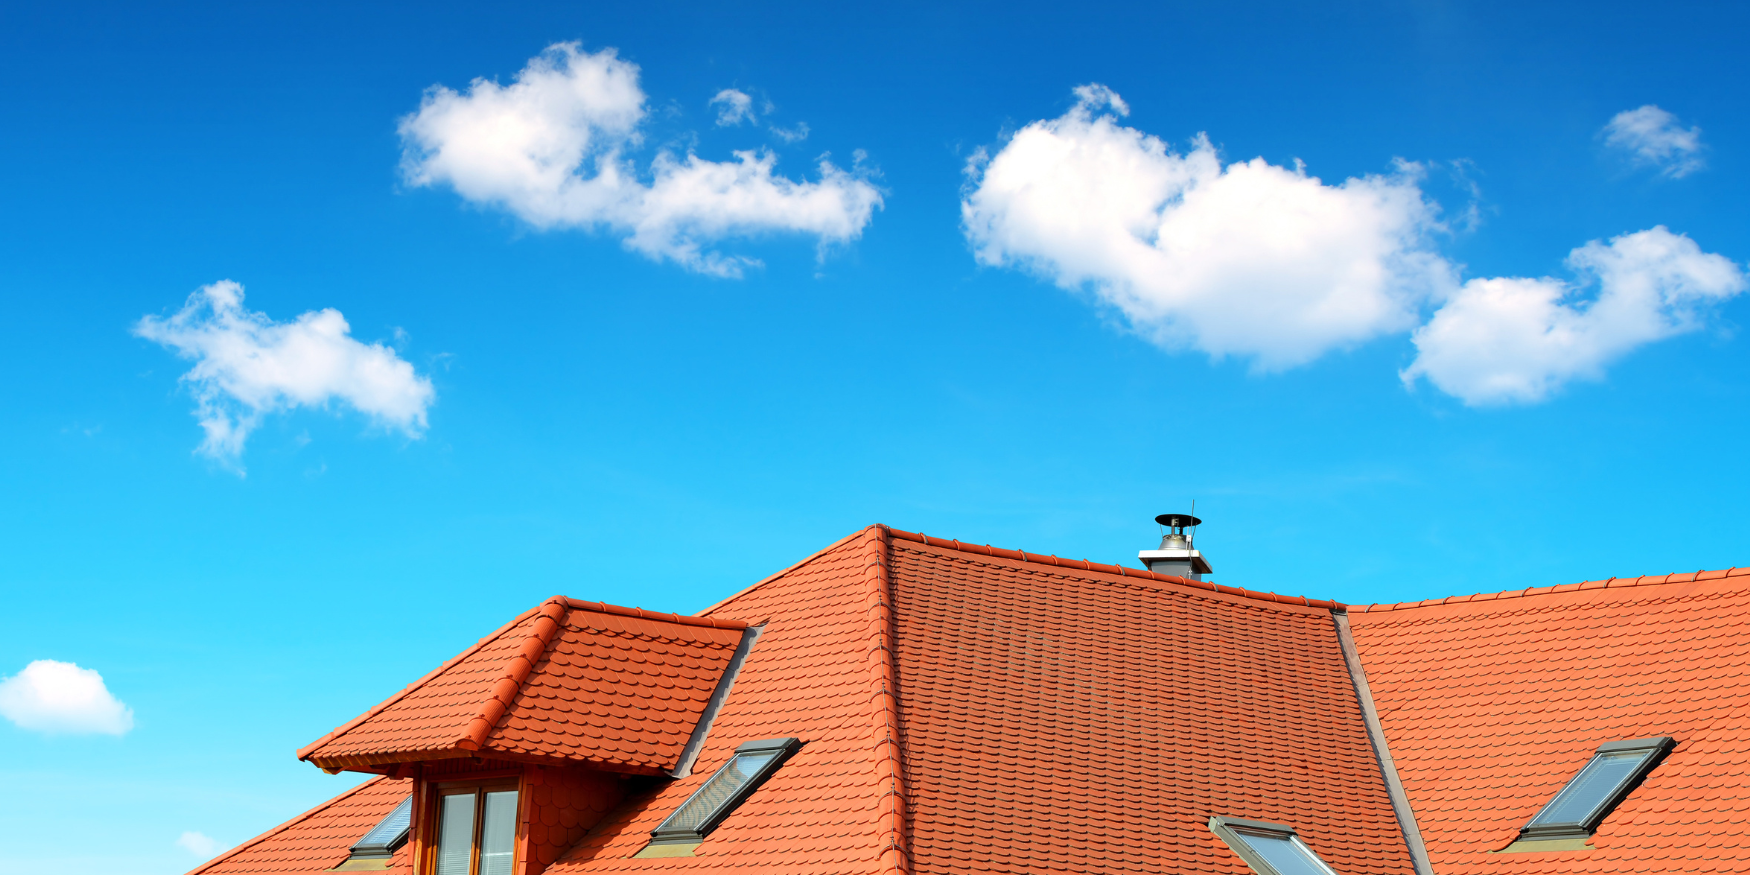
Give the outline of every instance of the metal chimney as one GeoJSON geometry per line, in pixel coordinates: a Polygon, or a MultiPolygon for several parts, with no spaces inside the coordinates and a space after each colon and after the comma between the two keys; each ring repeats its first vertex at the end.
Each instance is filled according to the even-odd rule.
{"type": "Polygon", "coordinates": [[[1151,571],[1201,581],[1203,575],[1213,572],[1211,566],[1193,546],[1194,530],[1201,522],[1200,518],[1188,514],[1160,514],[1154,520],[1166,529],[1158,549],[1139,551],[1138,558],[1151,571]]]}

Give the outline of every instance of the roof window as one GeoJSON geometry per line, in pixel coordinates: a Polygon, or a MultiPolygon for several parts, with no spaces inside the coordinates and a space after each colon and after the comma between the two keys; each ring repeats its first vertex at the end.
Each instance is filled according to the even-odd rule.
{"type": "Polygon", "coordinates": [[[651,845],[698,843],[764,782],[801,744],[795,737],[746,742],[739,746],[732,757],[678,808],[652,832],[651,845]]]}
{"type": "Polygon", "coordinates": [[[1212,831],[1259,875],[1337,875],[1297,834],[1294,827],[1266,822],[1219,816],[1210,818],[1209,825],[1212,831]]]}
{"type": "Polygon", "coordinates": [[[402,800],[398,805],[350,848],[349,857],[332,871],[380,870],[387,869],[393,854],[407,842],[410,832],[413,801],[411,795],[402,800]]]}
{"type": "Polygon", "coordinates": [[[1519,840],[1538,840],[1584,838],[1594,832],[1598,826],[1675,744],[1671,737],[1652,738],[1610,742],[1600,745],[1591,758],[1547,804],[1521,829],[1519,840]]]}

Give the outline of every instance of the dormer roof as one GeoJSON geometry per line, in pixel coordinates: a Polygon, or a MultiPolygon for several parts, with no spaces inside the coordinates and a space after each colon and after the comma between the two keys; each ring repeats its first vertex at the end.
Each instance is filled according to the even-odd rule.
{"type": "Polygon", "coordinates": [[[298,757],[326,769],[380,770],[387,765],[469,756],[582,763],[606,771],[657,775],[674,769],[742,640],[747,624],[734,619],[690,617],[556,597],[525,613],[389,699],[299,751],[298,757]]]}

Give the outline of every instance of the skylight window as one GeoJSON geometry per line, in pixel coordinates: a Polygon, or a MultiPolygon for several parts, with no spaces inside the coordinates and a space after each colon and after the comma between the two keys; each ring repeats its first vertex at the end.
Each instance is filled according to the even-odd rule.
{"type": "Polygon", "coordinates": [[[677,809],[652,832],[652,844],[697,844],[766,780],[801,744],[795,737],[747,742],[739,746],[733,756],[677,809]]]}
{"type": "Polygon", "coordinates": [[[1337,875],[1297,834],[1293,827],[1260,821],[1218,816],[1210,818],[1209,825],[1212,831],[1259,875],[1337,875]]]}
{"type": "Polygon", "coordinates": [[[407,842],[410,833],[412,813],[412,797],[408,796],[351,847],[348,859],[333,871],[377,870],[386,869],[394,853],[407,842]]]}
{"type": "Polygon", "coordinates": [[[1592,757],[1580,770],[1522,829],[1519,838],[1523,840],[1582,838],[1590,835],[1599,825],[1675,744],[1670,736],[1605,743],[1599,746],[1592,757]]]}

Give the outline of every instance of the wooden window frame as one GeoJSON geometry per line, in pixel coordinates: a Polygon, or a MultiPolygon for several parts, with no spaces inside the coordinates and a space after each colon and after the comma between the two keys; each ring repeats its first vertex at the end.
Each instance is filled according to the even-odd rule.
{"type": "Polygon", "coordinates": [[[420,875],[435,875],[439,850],[443,797],[453,795],[465,795],[464,791],[471,792],[475,797],[468,875],[479,875],[486,793],[512,791],[517,793],[512,848],[511,872],[515,875],[521,871],[524,839],[523,816],[527,793],[519,774],[432,782],[428,794],[428,814],[423,819],[422,832],[431,839],[425,842],[422,864],[419,868],[420,875]]]}

